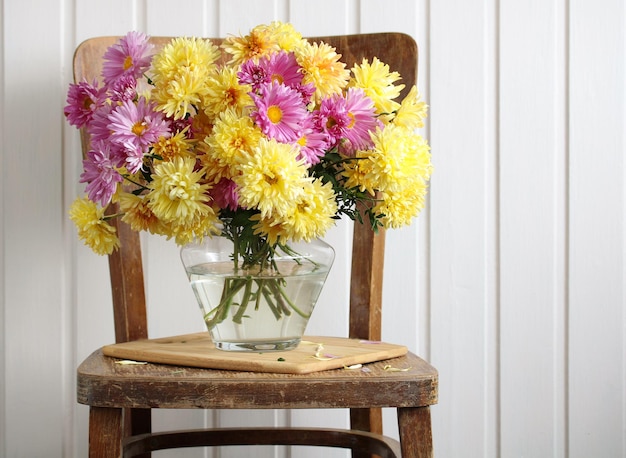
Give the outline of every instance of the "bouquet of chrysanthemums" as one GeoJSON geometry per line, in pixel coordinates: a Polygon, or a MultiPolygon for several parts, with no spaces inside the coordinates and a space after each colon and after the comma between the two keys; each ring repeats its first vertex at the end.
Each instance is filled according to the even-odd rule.
{"type": "Polygon", "coordinates": [[[80,181],[86,184],[86,196],[75,201],[69,211],[82,240],[98,254],[109,254],[120,245],[110,218],[120,218],[135,230],[164,235],[181,245],[205,236],[223,236],[238,242],[237,251],[244,262],[255,262],[290,242],[321,237],[343,214],[375,228],[407,226],[423,207],[431,169],[429,145],[415,130],[422,127],[427,109],[414,86],[403,100],[397,100],[404,85],[397,83],[402,78],[376,57],[347,68],[331,45],[306,41],[290,24],[277,22],[253,28],[248,35],[227,37],[219,46],[207,39],[178,37],[157,51],[146,35],[131,31],[104,53],[101,82],[81,81],[70,85],[64,114],[71,125],[86,130],[90,141],[80,181]]]}

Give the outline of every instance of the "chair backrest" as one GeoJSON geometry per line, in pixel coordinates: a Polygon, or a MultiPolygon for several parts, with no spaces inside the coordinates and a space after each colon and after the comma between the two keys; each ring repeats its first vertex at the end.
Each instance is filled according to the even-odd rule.
{"type": "MultiPolygon", "coordinates": [[[[367,223],[354,225],[350,296],[350,337],[371,340],[381,340],[382,289],[384,250],[384,230],[375,235],[367,223]]],[[[116,341],[123,342],[147,337],[147,323],[143,271],[139,235],[116,217],[114,221],[122,246],[109,257],[114,313],[116,341]]],[[[390,66],[391,70],[400,72],[405,87],[401,96],[402,98],[416,82],[418,56],[416,43],[410,36],[399,33],[377,33],[308,38],[316,42],[322,41],[336,48],[349,69],[364,58],[371,60],[375,56],[390,66]]],[[[120,37],[97,37],[85,41],[77,48],[74,58],[74,81],[99,79],[102,65],[102,57],[107,48],[116,42],[120,37]]],[[[154,37],[150,40],[158,47],[165,45],[170,37],[154,37]]],[[[84,154],[89,141],[83,131],[81,139],[84,154]]],[[[213,39],[216,44],[222,43],[220,39],[213,39]]]]}

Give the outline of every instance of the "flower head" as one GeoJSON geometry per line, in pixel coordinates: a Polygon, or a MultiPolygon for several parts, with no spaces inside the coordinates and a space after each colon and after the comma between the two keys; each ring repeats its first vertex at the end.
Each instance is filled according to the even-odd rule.
{"type": "Polygon", "coordinates": [[[152,145],[152,154],[159,157],[165,161],[170,161],[177,157],[194,157],[193,143],[186,135],[190,127],[186,127],[171,136],[160,136],[152,145]]]}
{"type": "Polygon", "coordinates": [[[155,110],[155,106],[142,98],[137,103],[127,100],[113,110],[109,116],[110,123],[106,127],[111,130],[110,141],[122,147],[127,153],[126,161],[128,170],[132,173],[136,172],[142,166],[143,156],[160,137],[169,136],[169,128],[162,114],[155,110]]]}
{"type": "Polygon", "coordinates": [[[195,38],[179,38],[174,39],[157,54],[152,61],[151,76],[154,85],[153,98],[159,109],[169,117],[176,119],[182,119],[189,115],[195,114],[195,108],[201,101],[208,89],[208,78],[216,69],[215,63],[219,56],[219,50],[210,40],[195,38]]]}
{"type": "Polygon", "coordinates": [[[229,178],[238,173],[237,168],[239,164],[247,162],[262,137],[262,132],[253,122],[251,118],[238,116],[234,110],[225,110],[215,122],[212,134],[204,139],[207,148],[201,147],[206,152],[203,156],[203,163],[209,167],[207,174],[214,177],[218,180],[223,177],[229,178]]]}
{"type": "Polygon", "coordinates": [[[210,195],[215,205],[220,209],[227,209],[232,211],[236,211],[239,205],[238,202],[237,186],[235,182],[227,178],[223,178],[210,189],[210,195]]]}
{"type": "Polygon", "coordinates": [[[377,118],[373,101],[365,95],[364,91],[354,88],[348,88],[346,95],[346,101],[345,108],[350,121],[344,131],[344,137],[351,145],[355,149],[366,149],[372,146],[370,133],[376,131],[377,128],[381,128],[382,124],[377,118]]]}
{"type": "Polygon", "coordinates": [[[427,111],[428,107],[421,99],[416,86],[413,86],[406,97],[402,101],[393,120],[394,124],[403,126],[409,128],[422,128],[424,125],[424,120],[427,115],[427,111]]]}
{"type": "Polygon", "coordinates": [[[246,108],[250,106],[252,103],[249,93],[250,87],[240,84],[235,69],[226,67],[221,69],[214,73],[208,78],[207,85],[207,89],[202,100],[204,111],[209,117],[214,118],[227,109],[232,109],[243,114],[246,108]]]}
{"type": "Polygon", "coordinates": [[[116,44],[107,49],[103,57],[104,60],[102,74],[105,85],[111,85],[118,79],[125,75],[130,75],[138,79],[150,65],[151,55],[153,45],[149,43],[148,38],[145,34],[135,31],[131,31],[116,44]]]}
{"type": "Polygon", "coordinates": [[[120,243],[116,233],[116,229],[104,220],[104,209],[98,208],[94,202],[87,198],[78,198],[72,204],[69,211],[69,216],[76,226],[78,230],[79,238],[97,254],[102,255],[106,255],[110,254],[119,247],[120,243]]]}
{"type": "Polygon", "coordinates": [[[124,74],[112,83],[110,89],[110,97],[112,102],[122,102],[128,100],[134,100],[137,96],[137,79],[131,74],[124,74]]]}
{"type": "Polygon", "coordinates": [[[397,228],[409,225],[413,218],[417,217],[424,207],[427,188],[427,182],[419,177],[409,181],[406,186],[398,191],[387,192],[381,193],[381,198],[377,203],[373,210],[379,217],[380,221],[385,228],[397,228]]]}
{"type": "Polygon", "coordinates": [[[262,132],[270,138],[273,138],[280,142],[287,143],[297,141],[301,135],[303,124],[308,115],[306,108],[301,102],[301,97],[296,91],[284,85],[277,82],[273,82],[262,89],[262,95],[252,94],[256,109],[253,111],[252,115],[255,121],[259,126],[262,132]]]}
{"type": "Polygon", "coordinates": [[[162,222],[152,211],[149,206],[149,200],[144,196],[140,196],[132,193],[124,192],[120,192],[117,199],[119,203],[120,209],[123,214],[122,221],[130,225],[133,230],[138,231],[147,231],[153,234],[163,234],[165,230],[162,222]]]}
{"type": "Polygon", "coordinates": [[[383,63],[376,57],[373,57],[371,65],[367,59],[363,59],[362,64],[355,64],[352,70],[353,77],[350,81],[349,86],[363,89],[366,95],[373,101],[378,113],[382,115],[389,115],[398,109],[399,105],[395,100],[399,95],[404,86],[403,84],[396,85],[395,83],[401,79],[399,73],[390,71],[389,66],[383,63]]]}
{"type": "Polygon", "coordinates": [[[241,66],[237,75],[240,84],[247,85],[250,87],[253,92],[258,92],[262,86],[269,84],[272,80],[271,75],[268,71],[267,67],[261,65],[253,60],[251,59],[244,62],[241,66]]]}
{"type": "Polygon", "coordinates": [[[219,50],[213,42],[207,39],[181,37],[177,37],[161,49],[153,58],[150,74],[152,80],[156,86],[165,85],[172,80],[176,80],[181,71],[190,72],[196,74],[202,79],[215,69],[215,65],[220,55],[219,50]]]}
{"type": "Polygon", "coordinates": [[[223,50],[232,56],[228,63],[233,66],[237,66],[248,60],[258,61],[258,59],[280,49],[278,41],[279,36],[270,27],[258,26],[251,30],[249,34],[245,36],[230,36],[226,38],[222,44],[223,50]]]}
{"type": "Polygon", "coordinates": [[[308,164],[313,165],[319,163],[321,157],[325,155],[326,151],[329,147],[328,135],[322,130],[317,128],[313,116],[309,116],[304,122],[302,132],[300,136],[296,142],[299,147],[299,159],[303,159],[308,164]]]}
{"type": "Polygon", "coordinates": [[[67,104],[64,109],[64,113],[70,125],[81,128],[89,124],[97,110],[101,108],[104,104],[106,96],[106,92],[105,88],[98,88],[96,82],[91,83],[83,82],[76,84],[70,84],[67,96],[67,104]]]}
{"type": "Polygon", "coordinates": [[[97,142],[92,149],[88,152],[85,160],[83,160],[83,172],[80,177],[80,183],[88,183],[86,187],[86,191],[90,199],[95,202],[99,202],[101,206],[105,207],[110,203],[112,195],[115,193],[118,183],[122,182],[123,178],[117,169],[120,165],[112,155],[110,146],[103,142],[97,142]]]}
{"type": "Polygon", "coordinates": [[[196,218],[212,213],[211,207],[207,204],[209,198],[207,193],[209,186],[201,182],[203,172],[195,170],[196,161],[192,158],[182,158],[178,157],[171,162],[161,163],[155,166],[154,178],[151,184],[151,190],[147,196],[149,200],[148,206],[159,219],[166,223],[179,222],[184,225],[193,223],[196,218]]]}
{"type": "Polygon", "coordinates": [[[349,78],[349,73],[345,68],[345,64],[339,60],[341,56],[337,54],[334,48],[325,43],[313,43],[305,42],[303,45],[295,50],[296,58],[299,64],[302,68],[303,80],[304,84],[312,83],[315,88],[314,98],[318,101],[325,97],[338,93],[346,86],[349,78]]]}
{"type": "Polygon", "coordinates": [[[345,100],[341,95],[337,95],[324,98],[321,102],[319,110],[316,114],[316,123],[320,129],[328,134],[330,147],[334,147],[345,134],[345,131],[351,121],[346,108],[345,100]]]}
{"type": "Polygon", "coordinates": [[[278,21],[274,21],[267,25],[261,24],[254,29],[264,30],[268,32],[276,42],[279,48],[287,51],[291,51],[302,45],[303,41],[302,35],[289,23],[285,23],[278,21]]]}
{"type": "Polygon", "coordinates": [[[243,208],[256,208],[260,210],[262,217],[273,215],[287,214],[304,191],[303,183],[308,180],[306,166],[303,160],[297,160],[298,152],[294,146],[277,142],[276,140],[261,139],[248,162],[239,166],[240,173],[232,178],[238,187],[239,203],[243,208]]]}
{"type": "Polygon", "coordinates": [[[425,180],[429,180],[432,169],[430,161],[429,147],[422,137],[403,127],[389,124],[383,130],[379,129],[372,136],[374,147],[370,150],[357,152],[357,157],[365,160],[359,166],[361,174],[361,188],[371,190],[375,189],[384,192],[396,192],[401,189],[407,181],[417,176],[421,177],[425,180]]]}

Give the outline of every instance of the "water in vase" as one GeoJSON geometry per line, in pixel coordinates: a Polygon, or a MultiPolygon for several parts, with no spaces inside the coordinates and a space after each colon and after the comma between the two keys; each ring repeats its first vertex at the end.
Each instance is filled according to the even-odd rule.
{"type": "Polygon", "coordinates": [[[310,263],[299,263],[292,260],[278,261],[274,269],[263,271],[234,271],[233,261],[205,263],[187,268],[189,279],[216,347],[224,350],[261,351],[284,350],[295,348],[299,343],[323,286],[328,270],[310,263]]]}

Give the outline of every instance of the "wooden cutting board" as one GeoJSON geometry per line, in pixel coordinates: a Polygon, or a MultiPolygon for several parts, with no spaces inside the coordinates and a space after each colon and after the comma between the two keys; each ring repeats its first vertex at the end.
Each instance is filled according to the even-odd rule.
{"type": "Polygon", "coordinates": [[[334,337],[306,336],[296,349],[280,352],[234,352],[215,349],[208,332],[197,333],[165,338],[149,339],[110,345],[103,347],[103,353],[108,356],[139,362],[146,362],[214,369],[295,374],[302,374],[374,362],[405,355],[408,351],[405,346],[376,342],[334,337]]]}

